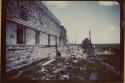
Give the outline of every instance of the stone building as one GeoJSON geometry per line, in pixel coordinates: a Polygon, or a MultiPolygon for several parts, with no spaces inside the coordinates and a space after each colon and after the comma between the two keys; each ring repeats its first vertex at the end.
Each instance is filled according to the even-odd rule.
{"type": "Polygon", "coordinates": [[[25,44],[28,45],[37,45],[35,44],[42,45],[59,45],[66,44],[66,32],[65,28],[60,25],[61,24],[60,22],[48,9],[41,1],[15,1],[9,0],[9,1],[6,6],[6,40],[6,44],[9,45],[25,44]]]}
{"type": "Polygon", "coordinates": [[[65,30],[64,26],[61,25],[60,32],[60,41],[61,45],[65,45],[67,43],[67,39],[66,36],[67,38],[66,32],[66,28],[65,30]]]}
{"type": "Polygon", "coordinates": [[[30,1],[12,0],[8,0],[8,3],[6,3],[6,71],[9,71],[14,69],[17,68],[23,67],[32,63],[40,60],[47,57],[52,57],[56,55],[56,51],[55,46],[60,46],[60,47],[66,44],[67,39],[66,36],[66,30],[61,24],[61,23],[48,9],[41,1],[30,1]]]}

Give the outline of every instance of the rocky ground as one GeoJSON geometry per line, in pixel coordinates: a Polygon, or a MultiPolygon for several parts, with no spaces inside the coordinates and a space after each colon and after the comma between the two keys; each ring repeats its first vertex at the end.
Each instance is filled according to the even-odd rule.
{"type": "Polygon", "coordinates": [[[81,54],[81,53],[78,48],[71,48],[69,53],[63,50],[60,50],[62,55],[62,57],[47,57],[47,58],[42,60],[38,63],[34,65],[30,66],[20,70],[14,75],[8,78],[11,79],[17,79],[34,80],[119,80],[119,75],[120,77],[119,70],[116,71],[114,67],[109,65],[107,67],[107,64],[103,61],[104,57],[97,56],[96,58],[92,58],[86,59],[87,55],[85,54],[81,54]]]}

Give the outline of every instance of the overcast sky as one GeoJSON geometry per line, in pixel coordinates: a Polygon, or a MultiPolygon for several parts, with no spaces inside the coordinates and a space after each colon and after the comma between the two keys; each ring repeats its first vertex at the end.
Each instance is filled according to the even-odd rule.
{"type": "Polygon", "coordinates": [[[120,41],[120,10],[119,5],[117,2],[109,1],[106,2],[102,1],[44,1],[43,3],[47,6],[50,11],[57,17],[66,29],[67,31],[67,37],[70,43],[74,42],[79,43],[81,43],[84,38],[88,37],[89,33],[89,30],[91,30],[91,34],[92,38],[91,38],[93,43],[119,43],[120,41]]]}

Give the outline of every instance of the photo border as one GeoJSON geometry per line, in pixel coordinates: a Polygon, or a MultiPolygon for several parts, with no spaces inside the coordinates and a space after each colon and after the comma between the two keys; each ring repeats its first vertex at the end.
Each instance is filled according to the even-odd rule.
{"type": "MultiPolygon", "coordinates": [[[[65,82],[68,83],[77,83],[75,82],[80,83],[84,82],[87,83],[101,83],[99,82],[104,83],[122,83],[123,81],[124,77],[125,78],[123,73],[124,71],[125,66],[123,65],[125,65],[124,62],[124,57],[125,59],[124,54],[124,49],[125,43],[124,45],[125,40],[124,38],[125,34],[125,30],[124,29],[125,25],[124,23],[125,21],[123,17],[125,17],[124,12],[125,11],[124,8],[124,1],[122,0],[96,0],[97,1],[115,1],[119,2],[120,6],[120,46],[121,52],[120,50],[121,55],[120,57],[121,61],[121,65],[122,69],[121,70],[122,80],[121,80],[122,82],[118,81],[102,80],[92,81],[76,80],[58,80],[60,81],[56,80],[55,81],[49,80],[50,81],[46,80],[9,80],[5,79],[6,77],[6,40],[5,42],[6,38],[6,31],[5,26],[6,28],[6,23],[5,8],[6,6],[5,5],[7,2],[7,0],[2,0],[2,10],[1,15],[2,13],[1,18],[1,79],[2,83],[53,83],[51,82],[56,83],[56,82],[58,83],[62,83],[60,82],[65,83],[65,82]]],[[[43,0],[41,1],[45,1],[47,0],[43,0]]],[[[59,0],[57,1],[61,1],[63,0],[59,0]]],[[[87,0],[83,0],[81,1],[85,1],[87,0]]],[[[76,0],[71,0],[74,1],[76,0]]],[[[82,0],[78,0],[80,1],[82,0]]],[[[93,1],[95,1],[93,0],[91,0],[93,1]]]]}

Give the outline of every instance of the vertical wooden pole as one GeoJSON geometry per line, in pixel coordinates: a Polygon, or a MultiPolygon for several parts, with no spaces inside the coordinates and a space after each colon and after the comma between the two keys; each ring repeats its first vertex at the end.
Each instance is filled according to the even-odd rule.
{"type": "Polygon", "coordinates": [[[89,29],[89,34],[90,44],[91,42],[91,31],[89,29]]]}

